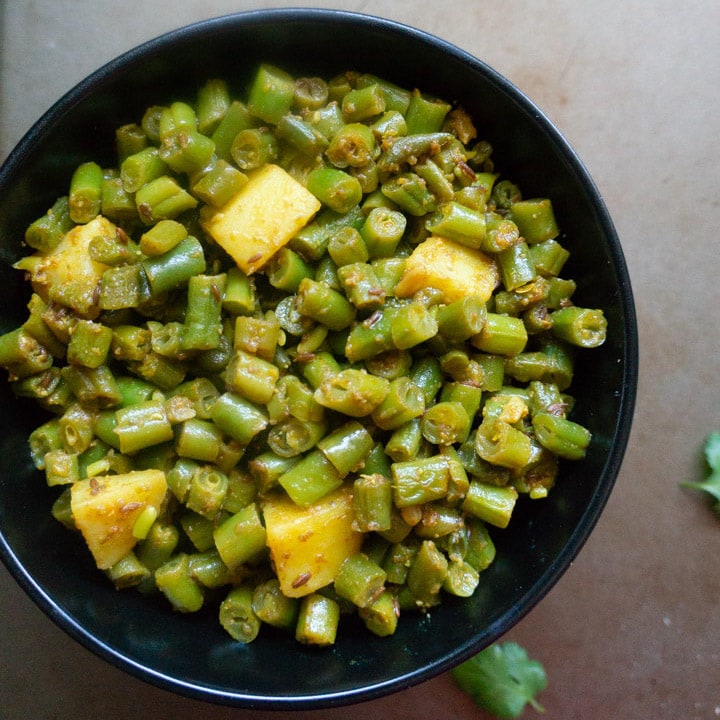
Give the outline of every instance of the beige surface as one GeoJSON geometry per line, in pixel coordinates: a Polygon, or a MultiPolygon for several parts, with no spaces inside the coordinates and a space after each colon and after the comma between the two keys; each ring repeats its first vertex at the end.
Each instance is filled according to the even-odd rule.
{"type": "MultiPolygon", "coordinates": [[[[720,343],[717,330],[720,206],[717,155],[720,126],[720,62],[717,49],[720,7],[716,0],[592,0],[516,1],[458,0],[440,3],[385,1],[316,3],[390,17],[430,31],[477,55],[517,84],[556,122],[580,154],[604,194],[622,240],[635,290],[641,340],[641,378],[634,431],[617,487],[596,530],[567,575],[510,635],[545,664],[551,685],[541,698],[551,720],[601,720],[606,718],[707,719],[720,717],[720,522],[696,496],[678,488],[678,480],[700,476],[700,445],[708,431],[720,428],[720,343]]],[[[221,2],[125,3],[79,0],[14,0],[0,5],[0,160],[46,108],[88,72],[133,45],[180,24],[236,10],[298,3],[221,2]]],[[[184,720],[198,717],[271,719],[285,715],[210,708],[142,684],[107,665],[64,636],[21,592],[3,568],[0,572],[0,714],[5,720],[104,717],[184,720]]],[[[446,675],[389,698],[346,709],[293,715],[300,718],[483,718],[446,675]]]]}

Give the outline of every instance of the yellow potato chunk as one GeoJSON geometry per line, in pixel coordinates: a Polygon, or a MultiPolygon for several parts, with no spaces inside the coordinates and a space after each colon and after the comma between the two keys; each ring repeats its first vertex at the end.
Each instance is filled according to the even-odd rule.
{"type": "Polygon", "coordinates": [[[103,273],[109,266],[91,259],[89,252],[89,245],[94,238],[100,236],[114,238],[117,232],[116,226],[101,215],[86,224],[77,226],[67,232],[56,248],[45,254],[37,253],[27,258],[27,266],[17,265],[29,269],[33,288],[42,297],[70,307],[83,317],[88,318],[96,317],[100,312],[97,302],[97,289],[103,273]]]}
{"type": "Polygon", "coordinates": [[[352,524],[354,515],[351,488],[343,487],[329,494],[310,507],[304,508],[298,506],[286,496],[279,495],[265,502],[263,512],[267,534],[267,542],[275,570],[279,579],[282,592],[289,597],[303,597],[333,582],[344,560],[360,550],[363,534],[353,531],[352,524]]]}
{"type": "Polygon", "coordinates": [[[499,281],[499,273],[495,260],[480,251],[437,236],[431,236],[417,246],[406,262],[404,272],[394,291],[397,297],[410,297],[420,290],[431,287],[442,292],[444,302],[449,303],[470,295],[478,296],[484,303],[489,300],[499,281]]]}
{"type": "Polygon", "coordinates": [[[248,181],[229,202],[220,208],[205,208],[202,217],[203,227],[228,253],[246,274],[251,274],[264,266],[273,255],[279,250],[313,217],[320,207],[318,199],[283,169],[273,164],[268,164],[251,174],[248,181]]]}
{"type": "Polygon", "coordinates": [[[148,506],[158,511],[166,495],[167,485],[164,471],[150,469],[141,471],[134,471],[124,474],[95,477],[77,482],[71,488],[71,511],[76,526],[82,534],[99,569],[108,569],[128,554],[135,546],[137,539],[133,533],[135,522],[148,506]]]}

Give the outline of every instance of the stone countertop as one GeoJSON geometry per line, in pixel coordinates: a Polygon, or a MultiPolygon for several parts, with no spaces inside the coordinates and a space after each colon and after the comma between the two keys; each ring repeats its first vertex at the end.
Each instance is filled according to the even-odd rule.
{"type": "MultiPolygon", "coordinates": [[[[655,1],[577,0],[437,3],[395,0],[343,2],[313,4],[380,15],[432,32],[482,59],[520,87],[555,122],[580,155],[601,190],[621,238],[635,293],[640,335],[640,381],[634,427],[621,473],[603,516],[571,568],[544,600],[508,634],[545,665],[550,685],[540,698],[551,720],[597,720],[605,718],[704,719],[720,717],[720,522],[700,496],[680,488],[678,482],[703,476],[701,446],[708,432],[720,429],[720,344],[718,326],[720,247],[720,182],[716,154],[720,132],[720,62],[717,50],[720,6],[715,0],[655,1]]],[[[287,2],[174,1],[171,13],[163,2],[115,3],[108,0],[0,3],[0,161],[52,102],[92,70],[129,48],[180,25],[242,9],[303,4],[287,2]]],[[[286,713],[243,711],[203,705],[142,683],[105,663],[67,637],[24,595],[4,568],[0,568],[0,715],[7,720],[108,717],[186,720],[193,717],[279,719],[286,713]]],[[[446,674],[390,697],[339,710],[293,712],[297,720],[390,717],[416,720],[484,717],[446,674]]]]}

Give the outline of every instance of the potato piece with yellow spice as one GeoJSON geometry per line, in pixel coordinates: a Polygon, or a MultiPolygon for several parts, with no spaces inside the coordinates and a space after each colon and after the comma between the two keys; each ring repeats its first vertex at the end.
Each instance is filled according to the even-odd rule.
{"type": "Polygon", "coordinates": [[[94,477],[77,482],[71,488],[71,510],[75,525],[82,534],[92,554],[99,569],[108,569],[124,557],[133,549],[138,539],[133,533],[135,524],[141,514],[149,507],[158,512],[166,494],[167,484],[164,471],[150,469],[122,474],[94,477]]]}
{"type": "Polygon", "coordinates": [[[271,558],[283,593],[288,597],[302,597],[332,583],[345,559],[360,550],[363,534],[352,530],[353,517],[352,488],[343,487],[324,497],[312,506],[304,508],[298,506],[286,496],[279,494],[265,501],[263,512],[271,558]]]}
{"type": "Polygon", "coordinates": [[[420,290],[427,288],[431,288],[441,291],[445,303],[454,302],[470,295],[478,296],[484,303],[488,301],[499,282],[499,271],[495,260],[480,251],[438,236],[430,236],[416,247],[406,261],[403,274],[394,291],[396,297],[410,297],[420,290]]]}
{"type": "Polygon", "coordinates": [[[66,233],[58,245],[50,252],[33,254],[16,263],[15,267],[29,271],[34,291],[46,300],[54,301],[69,307],[81,316],[90,319],[97,317],[100,311],[97,302],[99,284],[103,273],[108,266],[93,259],[90,254],[89,247],[92,241],[98,236],[114,238],[118,231],[114,224],[101,215],[84,225],[78,225],[66,233]]]}
{"type": "Polygon", "coordinates": [[[248,181],[229,202],[219,208],[204,207],[201,216],[202,225],[209,234],[233,259],[245,274],[251,274],[264,266],[273,255],[289,242],[294,235],[313,217],[320,207],[318,199],[283,169],[276,165],[269,164],[251,173],[248,181]]]}

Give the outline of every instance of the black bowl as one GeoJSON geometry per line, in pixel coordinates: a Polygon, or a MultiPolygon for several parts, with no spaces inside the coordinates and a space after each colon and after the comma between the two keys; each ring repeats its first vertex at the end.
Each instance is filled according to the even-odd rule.
{"type": "Polygon", "coordinates": [[[395,636],[381,640],[354,626],[343,626],[335,648],[322,650],[300,646],[292,638],[267,632],[247,647],[232,641],[219,626],[214,611],[185,617],[134,592],[118,593],[94,567],[77,540],[49,515],[52,495],[29,461],[26,438],[40,417],[32,405],[14,398],[6,383],[0,383],[0,553],[11,573],[37,604],[77,641],[123,670],[166,689],[199,699],[230,705],[268,709],[314,708],[353,703],[398,691],[445,671],[501,637],[541,600],[572,562],[591,532],[611,492],[628,441],[637,384],[637,332],[631,288],[618,238],[599,192],[572,148],[536,107],[519,90],[478,59],[433,36],[387,20],[340,11],[270,9],[213,19],[174,31],[126,53],[89,76],[58,101],[25,136],[0,169],[1,333],[23,322],[28,294],[19,273],[8,265],[22,255],[23,229],[65,192],[73,167],[88,159],[111,162],[115,127],[138,119],[148,105],[194,96],[198,86],[211,75],[226,78],[235,92],[242,94],[259,61],[271,62],[299,75],[331,76],[351,68],[371,72],[406,87],[416,87],[463,105],[479,123],[481,135],[494,145],[496,164],[530,196],[550,196],[572,258],[565,271],[578,281],[576,296],[586,306],[603,307],[609,322],[608,340],[601,348],[580,355],[572,391],[577,400],[576,418],[594,433],[585,461],[564,465],[558,484],[545,501],[520,503],[509,529],[494,534],[499,554],[472,600],[449,599],[425,617],[404,616],[395,636]]]}

